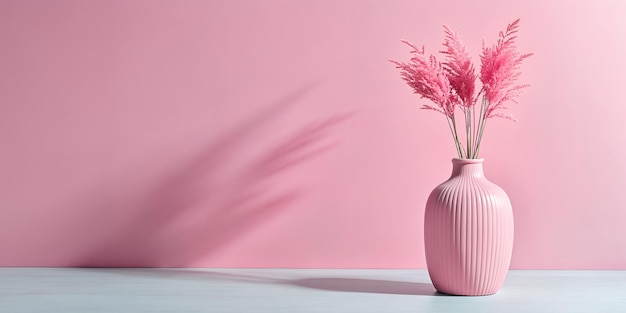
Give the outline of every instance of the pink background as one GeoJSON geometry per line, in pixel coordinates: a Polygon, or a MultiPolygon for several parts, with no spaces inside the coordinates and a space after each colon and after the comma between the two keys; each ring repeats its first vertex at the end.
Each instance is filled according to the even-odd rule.
{"type": "Polygon", "coordinates": [[[626,269],[626,122],[626,1],[362,1],[276,1],[14,1],[0,1],[0,266],[137,266],[425,268],[423,249],[423,210],[428,193],[449,175],[455,150],[442,115],[417,109],[423,101],[412,94],[388,59],[408,59],[408,51],[399,39],[408,39],[434,52],[441,49],[443,23],[459,30],[476,63],[482,37],[493,43],[499,30],[518,17],[522,19],[519,49],[536,54],[524,64],[522,80],[532,85],[511,111],[520,121],[490,120],[482,148],[487,176],[506,190],[512,199],[517,226],[512,269],[626,269]]]}

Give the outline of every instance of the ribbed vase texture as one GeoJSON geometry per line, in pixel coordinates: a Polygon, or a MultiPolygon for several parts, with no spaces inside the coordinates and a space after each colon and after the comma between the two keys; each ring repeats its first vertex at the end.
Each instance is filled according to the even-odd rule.
{"type": "Polygon", "coordinates": [[[483,170],[483,159],[452,159],[453,169],[451,177],[433,190],[428,199],[425,211],[425,248],[428,272],[435,288],[440,292],[455,295],[488,295],[496,293],[502,286],[509,268],[513,245],[514,227],[511,203],[504,190],[485,178],[483,170]]]}

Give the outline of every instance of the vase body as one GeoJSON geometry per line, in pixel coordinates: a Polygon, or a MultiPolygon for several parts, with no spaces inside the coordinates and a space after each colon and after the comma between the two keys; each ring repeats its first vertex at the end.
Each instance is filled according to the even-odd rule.
{"type": "Polygon", "coordinates": [[[504,190],[485,178],[483,170],[483,159],[452,159],[453,168],[451,177],[433,190],[427,201],[425,212],[425,249],[428,272],[435,288],[440,292],[455,295],[487,295],[496,293],[502,286],[509,268],[513,246],[514,226],[512,209],[510,201],[504,190]]]}

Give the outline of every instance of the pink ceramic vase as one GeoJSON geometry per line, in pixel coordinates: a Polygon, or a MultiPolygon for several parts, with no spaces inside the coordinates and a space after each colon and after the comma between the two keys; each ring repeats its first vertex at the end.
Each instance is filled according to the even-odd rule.
{"type": "Polygon", "coordinates": [[[455,295],[487,295],[496,293],[501,287],[505,279],[510,263],[513,243],[514,227],[511,203],[504,190],[486,179],[483,172],[483,159],[460,159],[454,158],[452,176],[433,190],[428,199],[425,212],[425,248],[428,272],[435,288],[440,292],[455,295]]]}

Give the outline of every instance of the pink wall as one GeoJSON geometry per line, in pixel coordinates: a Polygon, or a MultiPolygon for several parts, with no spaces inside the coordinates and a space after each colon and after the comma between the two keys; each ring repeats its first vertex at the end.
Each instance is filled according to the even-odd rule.
{"type": "Polygon", "coordinates": [[[422,239],[423,208],[429,191],[448,176],[455,151],[442,116],[418,109],[421,102],[400,79],[388,58],[407,59],[407,51],[400,38],[423,44],[433,53],[441,48],[443,22],[458,30],[477,61],[481,38],[494,39],[498,31],[517,17],[522,18],[519,47],[536,54],[523,66],[523,80],[533,85],[512,110],[519,122],[495,120],[489,124],[482,149],[487,176],[510,192],[517,222],[513,269],[626,269],[626,209],[623,199],[626,182],[626,58],[626,4],[622,1],[477,1],[291,1],[29,1],[0,1],[0,6],[0,266],[189,266],[212,267],[425,267],[422,239]]]}

